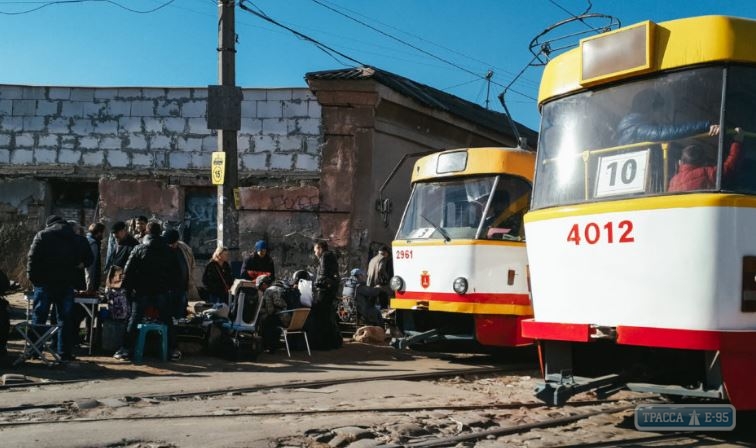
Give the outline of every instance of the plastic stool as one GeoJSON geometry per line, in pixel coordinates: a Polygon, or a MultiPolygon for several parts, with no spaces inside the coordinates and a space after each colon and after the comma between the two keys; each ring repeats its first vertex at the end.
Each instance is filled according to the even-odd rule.
{"type": "Polygon", "coordinates": [[[156,331],[160,333],[162,341],[161,346],[161,359],[165,362],[168,358],[168,329],[165,324],[153,323],[140,323],[137,327],[139,332],[134,354],[134,362],[138,364],[142,363],[147,332],[156,331]]]}

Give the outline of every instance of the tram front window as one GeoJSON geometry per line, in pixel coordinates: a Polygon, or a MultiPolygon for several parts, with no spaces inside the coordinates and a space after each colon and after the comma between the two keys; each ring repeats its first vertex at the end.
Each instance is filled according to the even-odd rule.
{"type": "Polygon", "coordinates": [[[697,145],[709,160],[718,161],[718,137],[709,135],[711,125],[720,123],[724,67],[711,66],[669,73],[656,77],[633,81],[581,93],[552,101],[543,105],[533,208],[537,209],[557,205],[662,194],[666,192],[670,179],[676,172],[682,149],[691,145],[697,145]]]}
{"type": "Polygon", "coordinates": [[[472,239],[477,237],[487,239],[522,239],[522,217],[527,210],[530,200],[530,185],[523,180],[506,176],[481,177],[443,180],[417,183],[414,187],[396,239],[410,240],[415,239],[472,239]]]}

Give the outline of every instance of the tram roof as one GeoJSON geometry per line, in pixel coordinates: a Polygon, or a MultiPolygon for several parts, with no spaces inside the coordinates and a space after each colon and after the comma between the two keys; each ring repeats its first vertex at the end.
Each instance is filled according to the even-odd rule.
{"type": "Polygon", "coordinates": [[[749,19],[713,15],[680,19],[658,23],[647,21],[581,40],[580,46],[556,57],[547,64],[544,70],[538,96],[539,105],[554,97],[583,90],[593,86],[644,74],[701,64],[730,61],[735,62],[756,62],[756,47],[752,46],[756,39],[756,21],[749,19]],[[592,55],[594,63],[602,60],[608,64],[614,64],[614,71],[605,68],[599,76],[584,76],[592,55]],[[620,67],[634,51],[645,61],[632,67],[620,67]],[[623,39],[623,35],[628,38],[633,29],[637,30],[645,26],[646,40],[623,39]]]}
{"type": "Polygon", "coordinates": [[[442,151],[418,159],[413,168],[411,182],[452,177],[491,174],[507,174],[520,177],[532,182],[534,173],[535,161],[535,152],[515,148],[486,147],[482,148],[465,148],[442,151]],[[448,167],[448,169],[441,169],[442,164],[448,167]]]}

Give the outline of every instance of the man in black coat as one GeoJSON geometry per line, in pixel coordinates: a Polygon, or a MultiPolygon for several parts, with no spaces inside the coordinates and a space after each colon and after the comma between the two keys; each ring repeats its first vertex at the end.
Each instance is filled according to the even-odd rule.
{"type": "MultiPolygon", "coordinates": [[[[120,360],[129,360],[130,356],[133,351],[136,340],[138,324],[142,321],[148,306],[153,306],[157,308],[159,316],[159,321],[167,326],[169,345],[170,350],[175,348],[175,341],[173,331],[173,317],[174,311],[169,298],[169,288],[180,274],[177,259],[160,235],[162,226],[156,222],[150,222],[147,227],[147,232],[142,243],[133,249],[124,269],[124,277],[123,284],[132,299],[131,312],[123,345],[113,357],[120,360]]],[[[173,350],[171,358],[176,359],[181,358],[177,350],[173,350]]]]}
{"type": "Polygon", "coordinates": [[[56,304],[57,323],[62,326],[58,340],[58,351],[64,361],[74,359],[72,352],[75,333],[73,326],[74,288],[80,270],[92,263],[91,253],[88,258],[82,253],[77,235],[66,221],[59,216],[51,215],[46,222],[46,227],[35,235],[28,254],[27,275],[34,287],[33,298],[34,304],[32,324],[43,325],[47,322],[51,305],[56,304]]]}
{"type": "Polygon", "coordinates": [[[340,278],[338,270],[338,262],[336,256],[328,247],[326,241],[320,241],[314,244],[314,253],[319,263],[314,285],[317,295],[313,303],[308,321],[308,335],[313,335],[312,342],[312,347],[316,349],[327,349],[340,348],[343,342],[340,332],[336,311],[338,290],[340,283],[340,278]]]}
{"type": "Polygon", "coordinates": [[[121,268],[124,268],[133,248],[140,244],[128,231],[126,223],[122,221],[116,221],[111,227],[111,234],[115,241],[113,248],[107,259],[104,271],[106,275],[112,266],[117,266],[121,268]]]}

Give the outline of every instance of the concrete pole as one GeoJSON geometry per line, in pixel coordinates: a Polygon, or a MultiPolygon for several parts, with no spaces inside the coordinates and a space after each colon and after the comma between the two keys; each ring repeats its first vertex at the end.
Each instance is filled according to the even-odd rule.
{"type": "MultiPolygon", "coordinates": [[[[238,169],[237,130],[218,129],[218,151],[225,151],[225,173],[224,184],[218,186],[217,220],[218,226],[217,233],[218,243],[229,249],[230,261],[240,261],[238,214],[234,200],[234,191],[238,186],[238,169]]],[[[218,0],[219,23],[218,36],[218,83],[225,86],[235,86],[235,44],[236,40],[235,27],[235,0],[218,0]]]]}

